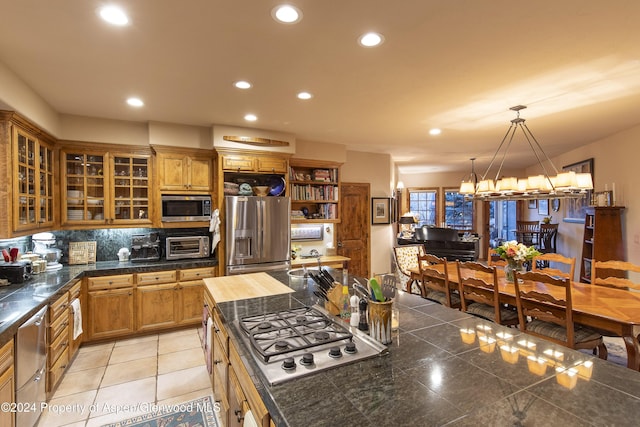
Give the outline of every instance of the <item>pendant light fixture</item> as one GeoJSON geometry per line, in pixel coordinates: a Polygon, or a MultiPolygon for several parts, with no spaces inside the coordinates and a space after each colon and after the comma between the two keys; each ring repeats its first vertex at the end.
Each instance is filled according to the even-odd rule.
{"type": "Polygon", "coordinates": [[[474,165],[475,158],[472,158],[472,171],[470,178],[462,181],[459,192],[467,197],[471,197],[481,200],[521,200],[559,198],[580,198],[593,188],[591,173],[577,173],[572,171],[559,173],[556,167],[546,154],[525,123],[525,119],[520,118],[520,111],[527,106],[518,105],[509,109],[517,112],[517,117],[511,120],[511,124],[496,151],[486,171],[479,181],[475,178],[474,165]],[[505,177],[501,175],[502,170],[508,150],[518,129],[521,131],[532,150],[543,172],[542,174],[529,176],[527,178],[505,177]],[[501,159],[493,180],[489,174],[496,159],[501,153],[501,159]]]}

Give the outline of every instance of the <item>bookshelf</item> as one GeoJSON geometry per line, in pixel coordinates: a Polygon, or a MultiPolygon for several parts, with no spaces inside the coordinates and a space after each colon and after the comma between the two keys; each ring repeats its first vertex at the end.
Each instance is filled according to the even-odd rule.
{"type": "Polygon", "coordinates": [[[314,160],[297,159],[291,158],[289,164],[289,194],[291,198],[292,214],[291,223],[336,223],[340,221],[339,214],[340,163],[327,162],[314,160]]]}

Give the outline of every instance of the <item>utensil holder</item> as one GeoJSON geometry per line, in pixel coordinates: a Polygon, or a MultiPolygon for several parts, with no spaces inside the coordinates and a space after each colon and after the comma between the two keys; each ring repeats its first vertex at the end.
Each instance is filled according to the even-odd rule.
{"type": "Polygon", "coordinates": [[[392,310],[393,298],[392,300],[381,302],[370,300],[368,305],[369,307],[369,328],[370,336],[382,344],[390,344],[392,341],[392,310]]]}
{"type": "Polygon", "coordinates": [[[334,315],[340,315],[340,311],[341,303],[343,297],[342,290],[342,285],[336,282],[334,282],[333,286],[328,294],[329,301],[325,302],[325,309],[330,313],[334,315]]]}

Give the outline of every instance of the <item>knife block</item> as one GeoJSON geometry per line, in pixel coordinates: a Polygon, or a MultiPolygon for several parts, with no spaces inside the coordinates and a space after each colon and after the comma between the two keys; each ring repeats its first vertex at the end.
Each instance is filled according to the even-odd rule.
{"type": "Polygon", "coordinates": [[[325,302],[325,309],[330,313],[334,315],[340,315],[343,294],[342,293],[342,285],[336,282],[335,281],[333,286],[327,295],[328,295],[329,301],[325,302]]]}

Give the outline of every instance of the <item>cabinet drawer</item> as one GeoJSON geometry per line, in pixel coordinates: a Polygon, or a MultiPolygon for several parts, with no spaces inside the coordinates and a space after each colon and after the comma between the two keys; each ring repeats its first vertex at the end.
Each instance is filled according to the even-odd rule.
{"type": "Polygon", "coordinates": [[[69,335],[67,330],[67,333],[61,333],[53,342],[49,347],[48,357],[49,359],[49,366],[53,366],[58,359],[68,347],[69,341],[69,335]]]}
{"type": "Polygon", "coordinates": [[[69,296],[67,292],[65,294],[49,306],[49,321],[53,323],[61,314],[65,312],[68,306],[69,302],[69,296]]]}
{"type": "Polygon", "coordinates": [[[236,375],[239,384],[242,390],[256,420],[259,425],[266,425],[269,421],[269,414],[260,396],[235,347],[232,343],[229,347],[229,357],[230,363],[236,375]]]}
{"type": "Polygon", "coordinates": [[[124,275],[120,275],[97,277],[89,277],[87,282],[89,291],[95,290],[108,289],[115,289],[119,288],[132,287],[134,282],[134,278],[133,274],[128,274],[124,275]]]}
{"type": "Polygon", "coordinates": [[[243,171],[251,171],[255,170],[253,157],[235,156],[224,156],[222,165],[224,170],[243,171]]]}
{"type": "Polygon", "coordinates": [[[222,422],[224,427],[226,427],[227,417],[229,406],[227,398],[226,386],[223,386],[217,376],[214,376],[213,393],[215,398],[215,402],[220,404],[220,409],[219,418],[222,422]]]}
{"type": "MultiPolygon", "coordinates": [[[[213,375],[215,379],[219,380],[221,386],[225,388],[224,394],[226,397],[226,388],[228,383],[229,361],[226,355],[222,351],[221,344],[217,338],[213,338],[213,354],[212,367],[214,371],[213,375]]],[[[218,395],[214,390],[214,394],[217,396],[218,395]]]]}
{"type": "Polygon", "coordinates": [[[67,367],[68,363],[68,350],[65,350],[55,363],[50,369],[48,375],[48,389],[53,390],[57,384],[61,379],[67,367]]]}
{"type": "Polygon", "coordinates": [[[54,341],[69,325],[69,315],[63,315],[54,320],[49,327],[49,338],[50,342],[54,341]]]}
{"type": "Polygon", "coordinates": [[[264,157],[266,158],[257,158],[258,167],[258,171],[260,172],[281,173],[285,173],[287,170],[287,159],[264,157]]]}
{"type": "Polygon", "coordinates": [[[179,270],[179,281],[188,281],[201,279],[215,276],[215,267],[207,267],[205,268],[200,268],[184,270],[179,270]]]}
{"type": "Polygon", "coordinates": [[[225,355],[228,355],[228,335],[226,330],[223,325],[218,313],[218,309],[214,309],[213,312],[214,330],[215,336],[219,341],[221,345],[225,355]]]}
{"type": "Polygon", "coordinates": [[[0,375],[6,370],[13,366],[14,359],[13,356],[13,340],[11,340],[0,349],[0,375]]]}
{"type": "Polygon", "coordinates": [[[145,273],[138,273],[137,275],[136,282],[138,286],[176,282],[177,272],[174,270],[170,270],[166,271],[161,271],[145,273]]]}
{"type": "Polygon", "coordinates": [[[82,284],[81,280],[79,280],[70,288],[69,293],[69,302],[72,302],[74,299],[79,298],[81,290],[81,284],[82,284]]]}

